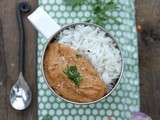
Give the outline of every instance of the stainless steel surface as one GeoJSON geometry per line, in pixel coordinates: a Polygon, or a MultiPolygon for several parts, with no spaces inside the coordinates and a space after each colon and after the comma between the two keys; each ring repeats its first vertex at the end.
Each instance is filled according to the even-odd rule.
{"type": "Polygon", "coordinates": [[[22,72],[20,72],[17,82],[12,86],[10,93],[10,103],[12,107],[16,110],[23,110],[25,109],[30,105],[32,97],[31,92],[31,91],[23,76],[22,72]]]}
{"type": "Polygon", "coordinates": [[[121,50],[115,38],[108,32],[102,27],[98,25],[91,23],[87,23],[83,22],[81,23],[75,23],[67,25],[63,27],[54,34],[52,38],[56,37],[60,32],[67,28],[73,27],[77,25],[85,25],[85,26],[87,25],[97,27],[99,28],[106,33],[106,36],[111,37],[109,38],[114,39],[112,40],[116,43],[117,47],[120,51],[122,62],[121,72],[119,78],[117,79],[115,84],[112,90],[108,92],[105,96],[97,100],[90,102],[81,103],[68,100],[57,94],[49,84],[45,76],[44,72],[44,68],[43,64],[45,52],[47,48],[47,47],[50,43],[52,40],[52,39],[49,40],[45,47],[44,52],[43,50],[42,61],[41,65],[43,76],[48,86],[52,92],[53,93],[57,96],[64,100],[65,101],[75,104],[90,104],[98,102],[107,97],[116,89],[122,77],[123,73],[124,64],[121,50]]]}
{"type": "Polygon", "coordinates": [[[107,97],[116,89],[122,77],[123,73],[124,63],[121,50],[117,42],[113,36],[102,27],[98,25],[92,23],[88,23],[82,22],[80,23],[75,23],[67,25],[63,27],[58,31],[54,34],[52,38],[56,37],[59,33],[65,29],[76,26],[77,25],[88,25],[92,26],[97,27],[106,33],[106,36],[111,37],[109,38],[114,39],[112,40],[116,43],[117,47],[120,51],[122,61],[121,64],[122,62],[121,72],[119,78],[117,79],[115,84],[112,90],[109,91],[106,95],[99,99],[95,101],[82,103],[72,101],[68,100],[57,94],[49,84],[46,77],[45,78],[44,69],[43,63],[45,52],[46,50],[48,45],[49,45],[52,40],[52,39],[49,40],[45,47],[44,51],[43,51],[41,67],[42,69],[43,76],[48,86],[52,92],[53,93],[57,96],[64,100],[65,101],[75,104],[90,104],[98,102],[107,97]]]}

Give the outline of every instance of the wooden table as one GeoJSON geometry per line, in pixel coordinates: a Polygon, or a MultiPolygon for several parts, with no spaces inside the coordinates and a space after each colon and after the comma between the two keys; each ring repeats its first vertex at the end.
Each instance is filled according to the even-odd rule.
{"type": "MultiPolygon", "coordinates": [[[[36,33],[33,29],[33,28],[27,19],[25,19],[26,42],[26,47],[25,45],[26,51],[26,55],[25,68],[26,73],[25,76],[27,76],[27,81],[31,87],[33,92],[33,100],[30,108],[25,111],[21,112],[16,111],[12,109],[9,103],[9,94],[11,86],[14,84],[17,79],[18,73],[18,46],[19,36],[16,18],[16,13],[15,8],[16,10],[16,3],[20,1],[18,0],[0,0],[0,18],[2,21],[3,28],[3,36],[5,47],[5,54],[7,66],[7,73],[3,73],[6,74],[6,79],[3,87],[0,87],[0,120],[37,120],[37,105],[36,78],[36,37],[36,33]]],[[[37,0],[28,0],[28,1],[32,6],[32,8],[36,8],[37,4],[37,0]]],[[[1,57],[0,55],[0,61],[1,59],[2,55],[1,57]]],[[[1,37],[2,35],[2,34],[0,34],[1,37]]]]}
{"type": "MultiPolygon", "coordinates": [[[[27,66],[25,76],[27,76],[27,81],[31,87],[33,92],[33,100],[30,108],[25,111],[19,112],[12,109],[9,104],[9,100],[8,96],[9,94],[10,88],[15,82],[17,78],[18,74],[18,39],[19,41],[15,11],[15,7],[18,0],[0,0],[0,19],[2,20],[3,28],[2,34],[0,34],[0,40],[4,39],[4,43],[5,53],[1,56],[0,54],[0,63],[2,63],[2,58],[6,58],[7,71],[2,73],[7,76],[3,86],[4,87],[0,87],[0,120],[37,120],[37,112],[36,108],[37,108],[36,76],[36,39],[37,35],[35,31],[29,22],[25,18],[26,41],[27,39],[26,46],[26,60],[25,65],[27,66]]],[[[160,39],[160,7],[159,9],[160,4],[160,0],[136,0],[137,20],[137,25],[139,25],[139,47],[140,69],[140,81],[141,105],[141,111],[145,112],[151,116],[152,116],[153,120],[160,120],[160,103],[159,105],[160,97],[160,39]]],[[[27,0],[32,6],[32,8],[36,8],[37,4],[37,0],[27,0]]]]}
{"type": "Polygon", "coordinates": [[[136,1],[137,19],[137,24],[139,24],[142,26],[142,30],[140,30],[139,37],[139,50],[140,70],[140,81],[141,85],[140,89],[141,97],[141,111],[145,112],[151,116],[152,116],[153,120],[160,120],[160,0],[138,0],[136,1]]]}

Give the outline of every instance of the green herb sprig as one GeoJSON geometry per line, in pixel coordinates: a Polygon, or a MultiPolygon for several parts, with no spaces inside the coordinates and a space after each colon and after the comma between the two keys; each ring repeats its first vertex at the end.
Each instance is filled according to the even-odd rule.
{"type": "Polygon", "coordinates": [[[93,17],[92,18],[96,24],[103,26],[105,25],[106,21],[107,20],[111,19],[115,22],[117,23],[117,21],[115,17],[111,16],[110,17],[107,13],[108,10],[110,12],[118,8],[116,3],[111,0],[112,1],[105,3],[107,2],[103,2],[100,0],[96,0],[96,2],[92,4],[93,13],[93,17]]]}
{"type": "Polygon", "coordinates": [[[92,22],[97,24],[103,26],[106,24],[107,20],[111,19],[112,20],[117,24],[120,24],[120,22],[114,17],[108,14],[107,12],[111,12],[117,9],[118,9],[118,5],[113,1],[115,0],[111,0],[107,2],[102,0],[95,0],[94,2],[90,0],[65,0],[67,4],[68,2],[70,6],[71,5],[73,9],[76,7],[80,7],[81,5],[86,4],[91,5],[92,11],[91,11],[92,13],[88,20],[86,21],[91,22],[92,22]]]}
{"type": "Polygon", "coordinates": [[[79,72],[78,71],[77,67],[75,66],[77,65],[69,65],[71,66],[67,66],[67,67],[64,71],[64,72],[70,80],[72,80],[75,84],[75,86],[76,84],[79,88],[80,82],[82,79],[82,78],[79,72]]]}

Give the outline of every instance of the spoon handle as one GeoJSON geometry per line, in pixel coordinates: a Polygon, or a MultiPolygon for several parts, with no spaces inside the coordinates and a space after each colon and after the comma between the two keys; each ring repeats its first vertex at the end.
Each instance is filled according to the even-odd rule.
{"type": "Polygon", "coordinates": [[[24,24],[22,18],[22,14],[25,13],[29,12],[31,8],[30,7],[27,2],[20,2],[17,6],[16,10],[16,14],[18,26],[19,34],[19,40],[20,38],[19,43],[19,72],[20,72],[24,73],[25,71],[24,67],[25,61],[25,37],[24,24]]]}

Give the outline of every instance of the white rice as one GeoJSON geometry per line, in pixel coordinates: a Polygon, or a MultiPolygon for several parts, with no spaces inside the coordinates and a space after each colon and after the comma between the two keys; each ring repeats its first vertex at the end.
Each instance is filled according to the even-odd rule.
{"type": "Polygon", "coordinates": [[[119,77],[121,70],[121,66],[122,62],[121,61],[121,57],[119,49],[117,48],[115,43],[110,37],[106,37],[105,34],[105,32],[93,26],[76,25],[75,28],[71,28],[63,30],[58,37],[60,43],[66,44],[80,52],[80,54],[85,56],[86,58],[90,60],[92,64],[99,73],[100,74],[103,81],[107,84],[111,83],[116,79],[119,77]]]}

